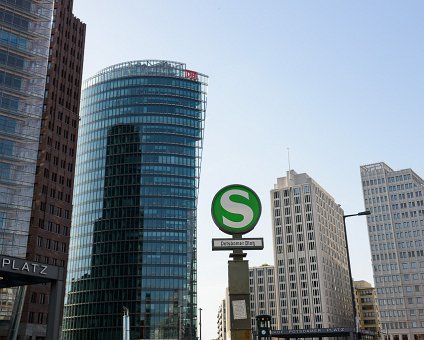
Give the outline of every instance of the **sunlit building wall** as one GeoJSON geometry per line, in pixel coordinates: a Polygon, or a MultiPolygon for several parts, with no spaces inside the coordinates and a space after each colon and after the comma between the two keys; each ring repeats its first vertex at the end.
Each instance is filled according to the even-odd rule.
{"type": "Polygon", "coordinates": [[[292,170],[285,177],[279,178],[271,193],[275,273],[276,277],[278,329],[298,329],[348,327],[352,327],[353,321],[352,299],[343,221],[343,211],[331,195],[324,190],[321,186],[305,173],[299,174],[292,170]]]}
{"type": "Polygon", "coordinates": [[[372,259],[374,281],[377,292],[382,329],[382,334],[393,339],[410,340],[424,336],[424,189],[424,181],[412,169],[393,170],[386,164],[382,162],[360,166],[365,208],[373,213],[367,217],[368,230],[372,259]]]}

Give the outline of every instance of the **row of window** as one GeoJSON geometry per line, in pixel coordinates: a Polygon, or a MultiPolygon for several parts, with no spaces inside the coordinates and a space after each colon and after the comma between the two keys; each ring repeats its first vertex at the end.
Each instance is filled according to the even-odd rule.
{"type": "MultiPolygon", "coordinates": [[[[424,236],[424,229],[422,230],[416,230],[401,232],[396,232],[396,237],[397,239],[408,238],[415,238],[420,236],[424,236]]],[[[421,225],[424,226],[424,223],[421,225]]]]}
{"type": "MultiPolygon", "coordinates": [[[[388,186],[388,191],[391,192],[398,191],[402,191],[408,189],[413,189],[414,186],[413,183],[407,183],[403,184],[390,186],[388,186]]],[[[384,191],[385,193],[385,190],[384,191]]]]}
{"type": "Polygon", "coordinates": [[[398,242],[397,245],[398,249],[413,248],[415,248],[422,247],[423,243],[422,240],[418,239],[419,240],[403,242],[398,242]]]}
{"type": "Polygon", "coordinates": [[[364,180],[362,183],[363,187],[368,186],[372,186],[385,184],[385,178],[380,178],[376,179],[364,180]]]}
{"type": "Polygon", "coordinates": [[[51,137],[47,137],[47,145],[54,148],[56,150],[60,151],[64,154],[69,154],[69,156],[74,157],[75,153],[75,152],[74,148],[70,147],[68,149],[68,145],[64,143],[62,145],[60,141],[54,141],[54,146],[53,145],[53,140],[51,137]]]}
{"type": "MultiPolygon", "coordinates": [[[[414,192],[406,192],[408,193],[391,194],[390,196],[390,200],[393,201],[404,200],[409,199],[413,199],[414,197],[414,192]]],[[[416,192],[415,193],[415,198],[417,198],[422,197],[421,192],[422,191],[416,192]]]]}
{"type": "Polygon", "coordinates": [[[66,243],[55,240],[50,240],[52,239],[45,238],[38,236],[37,239],[37,246],[40,247],[41,247],[55,251],[60,251],[58,252],[66,253],[67,251],[67,247],[66,243]]]}
{"type": "Polygon", "coordinates": [[[160,91],[160,88],[151,89],[153,88],[134,87],[132,88],[127,88],[119,90],[103,92],[91,97],[84,103],[84,107],[87,107],[93,104],[98,104],[104,101],[120,100],[131,97],[137,97],[137,104],[155,104],[176,105],[189,108],[200,109],[202,108],[202,102],[199,97],[199,93],[196,93],[194,98],[179,97],[173,90],[170,94],[164,93],[169,91],[160,91]],[[151,95],[154,90],[163,92],[159,95],[151,95]]]}
{"type": "Polygon", "coordinates": [[[411,251],[406,251],[408,252],[403,251],[399,252],[399,258],[409,258],[420,257],[424,257],[424,250],[416,250],[411,251]]]}
{"type": "Polygon", "coordinates": [[[33,323],[42,324],[46,324],[47,322],[47,314],[45,313],[40,312],[36,313],[37,312],[30,311],[28,314],[28,323],[30,323],[35,324],[33,323]]]}
{"type": "Polygon", "coordinates": [[[406,209],[409,208],[409,209],[417,207],[424,206],[424,201],[422,200],[418,200],[416,201],[412,201],[400,203],[401,204],[396,203],[392,204],[392,210],[406,209]]]}
{"type": "Polygon", "coordinates": [[[389,253],[373,254],[372,256],[372,260],[375,261],[379,261],[396,259],[397,258],[396,253],[392,252],[394,253],[389,253]]]}
{"type": "Polygon", "coordinates": [[[395,282],[401,282],[401,276],[399,275],[386,275],[382,276],[374,276],[375,282],[375,283],[379,284],[377,283],[395,282]]]}
{"type": "Polygon", "coordinates": [[[43,211],[48,211],[50,214],[67,219],[71,219],[71,215],[70,210],[55,206],[56,205],[50,204],[49,203],[49,208],[50,209],[46,210],[46,206],[47,206],[46,202],[41,202],[40,205],[40,210],[43,211]]]}
{"type": "MultiPolygon", "coordinates": [[[[404,304],[404,300],[403,298],[400,298],[396,299],[380,299],[378,300],[379,306],[383,306],[398,305],[402,305],[404,304]]],[[[424,298],[420,296],[418,297],[410,297],[405,299],[406,304],[410,305],[414,304],[421,305],[424,303],[424,298]]]]}
{"type": "MultiPolygon", "coordinates": [[[[139,74],[132,77],[127,76],[127,77],[119,79],[115,79],[97,83],[92,86],[86,86],[84,93],[84,101],[93,96],[104,91],[109,91],[122,88],[126,88],[131,86],[135,86],[139,87],[141,85],[150,87],[155,86],[168,86],[176,91],[179,88],[195,91],[196,93],[200,93],[201,87],[200,83],[172,77],[146,76],[143,77],[139,74]]],[[[112,76],[117,76],[112,73],[101,75],[96,76],[106,78],[112,76]]],[[[170,70],[157,68],[150,71],[157,71],[155,72],[166,71],[172,71],[170,70]]],[[[134,69],[126,68],[121,70],[122,71],[133,72],[137,70],[134,69]]],[[[87,80],[90,81],[98,81],[101,79],[92,79],[87,80]]],[[[173,72],[177,72],[180,70],[172,70],[173,72]]],[[[144,71],[149,72],[147,68],[144,71]]],[[[140,68],[138,72],[142,69],[140,68]]]]}
{"type": "Polygon", "coordinates": [[[46,294],[44,293],[40,293],[32,292],[30,300],[31,303],[45,304],[47,303],[46,294]]]}
{"type": "MultiPolygon", "coordinates": [[[[385,318],[386,317],[405,317],[406,315],[406,310],[389,310],[387,311],[381,311],[380,313],[381,317],[385,318]]],[[[423,317],[424,315],[424,309],[408,309],[409,315],[412,316],[418,316],[416,315],[423,317]]]]}
{"type": "Polygon", "coordinates": [[[44,219],[39,219],[39,228],[47,230],[47,231],[55,233],[60,235],[69,236],[69,232],[70,228],[67,226],[58,224],[51,221],[48,221],[46,224],[44,219]]]}
{"type": "Polygon", "coordinates": [[[35,257],[35,261],[56,266],[65,267],[65,260],[56,258],[56,257],[51,258],[47,256],[43,255],[36,254],[35,257]]]}
{"type": "MultiPolygon", "coordinates": [[[[382,323],[383,328],[386,329],[395,329],[393,330],[404,329],[409,330],[414,328],[423,327],[424,327],[424,321],[416,322],[417,321],[413,321],[411,322],[396,322],[382,323]]],[[[408,340],[408,335],[406,334],[402,334],[402,340],[408,340]]],[[[394,339],[400,339],[395,334],[394,339]]]]}

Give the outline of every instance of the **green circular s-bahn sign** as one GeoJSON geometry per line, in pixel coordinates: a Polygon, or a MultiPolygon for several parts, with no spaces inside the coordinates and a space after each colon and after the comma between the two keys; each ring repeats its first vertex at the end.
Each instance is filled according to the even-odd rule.
{"type": "Polygon", "coordinates": [[[217,192],[212,201],[211,210],[213,220],[220,230],[231,235],[240,235],[250,232],[255,226],[259,220],[261,213],[261,203],[259,198],[253,190],[243,185],[237,184],[233,184],[223,188],[217,192]]]}

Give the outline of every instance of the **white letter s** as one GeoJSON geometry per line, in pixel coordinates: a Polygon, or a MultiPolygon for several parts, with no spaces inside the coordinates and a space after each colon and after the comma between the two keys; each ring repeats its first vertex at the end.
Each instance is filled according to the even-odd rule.
{"type": "Polygon", "coordinates": [[[221,198],[220,203],[221,205],[226,211],[243,216],[242,220],[238,222],[232,221],[224,217],[223,218],[223,223],[230,227],[235,228],[241,228],[246,227],[253,219],[254,215],[253,210],[248,206],[244,204],[231,201],[230,198],[233,195],[238,195],[243,197],[249,200],[249,195],[246,191],[239,190],[233,189],[235,190],[230,190],[224,193],[221,198]]]}

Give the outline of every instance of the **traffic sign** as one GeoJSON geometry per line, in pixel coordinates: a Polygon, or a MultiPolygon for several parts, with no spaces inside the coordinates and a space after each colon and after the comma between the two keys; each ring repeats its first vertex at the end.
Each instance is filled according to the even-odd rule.
{"type": "Polygon", "coordinates": [[[213,220],[220,230],[231,235],[241,235],[249,232],[256,226],[261,214],[261,203],[259,198],[253,190],[243,185],[238,184],[234,184],[225,187],[218,191],[212,201],[211,211],[213,220]]]}
{"type": "Polygon", "coordinates": [[[232,250],[236,249],[251,250],[263,250],[264,246],[263,238],[241,238],[237,239],[214,238],[212,241],[212,250],[232,250]]]}

